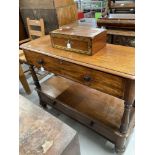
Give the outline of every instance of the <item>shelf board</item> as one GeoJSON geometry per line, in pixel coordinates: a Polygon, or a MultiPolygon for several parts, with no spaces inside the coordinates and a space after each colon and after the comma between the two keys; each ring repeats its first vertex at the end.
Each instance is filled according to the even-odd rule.
{"type": "Polygon", "coordinates": [[[49,79],[40,85],[42,87],[41,91],[51,97],[58,100],[64,104],[72,108],[81,113],[86,115],[91,118],[100,122],[115,130],[118,130],[120,126],[121,120],[123,114],[124,108],[124,101],[115,97],[109,95],[88,87],[72,81],[59,76],[55,76],[55,77],[49,79]]]}

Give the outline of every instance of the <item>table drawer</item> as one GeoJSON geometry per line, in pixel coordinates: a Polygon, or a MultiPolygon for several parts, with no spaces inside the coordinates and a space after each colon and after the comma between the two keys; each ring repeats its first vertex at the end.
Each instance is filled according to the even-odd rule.
{"type": "Polygon", "coordinates": [[[124,92],[123,94],[124,90],[125,79],[114,75],[103,72],[93,69],[83,66],[79,65],[69,62],[55,58],[42,54],[34,52],[29,51],[25,51],[25,55],[27,59],[28,63],[35,65],[37,67],[41,67],[41,64],[45,69],[45,70],[49,71],[67,78],[80,83],[86,85],[90,87],[101,91],[108,94],[121,98],[123,98],[124,92]]]}

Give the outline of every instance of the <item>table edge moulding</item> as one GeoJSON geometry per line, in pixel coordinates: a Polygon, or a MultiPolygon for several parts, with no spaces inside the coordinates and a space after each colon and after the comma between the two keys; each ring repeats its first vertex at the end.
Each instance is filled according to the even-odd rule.
{"type": "Polygon", "coordinates": [[[94,55],[92,56],[86,56],[81,54],[75,53],[70,52],[58,49],[52,48],[52,47],[49,34],[45,36],[38,39],[25,44],[22,44],[20,47],[25,50],[31,51],[44,54],[45,55],[60,59],[67,61],[84,66],[109,73],[120,76],[126,78],[132,79],[134,80],[135,78],[134,58],[133,60],[134,53],[134,48],[132,47],[127,47],[119,45],[107,44],[105,48],[102,49],[94,55]],[[120,61],[123,61],[124,64],[121,64],[120,61]],[[116,58],[111,59],[112,56],[116,58]]]}

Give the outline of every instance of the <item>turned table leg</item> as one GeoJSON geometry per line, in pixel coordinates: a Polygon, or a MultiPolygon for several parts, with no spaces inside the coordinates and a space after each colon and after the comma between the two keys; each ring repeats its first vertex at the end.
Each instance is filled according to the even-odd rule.
{"type": "Polygon", "coordinates": [[[32,65],[30,65],[30,68],[29,66],[31,74],[35,85],[37,89],[38,89],[37,91],[39,98],[40,102],[40,105],[44,108],[46,108],[46,104],[41,100],[41,97],[39,93],[38,92],[39,89],[40,91],[41,90],[41,86],[39,82],[38,78],[34,69],[34,66],[32,65]]]}
{"type": "MultiPolygon", "coordinates": [[[[124,111],[121,122],[120,129],[120,133],[124,134],[125,135],[128,131],[129,126],[130,122],[130,118],[131,110],[133,106],[135,98],[135,81],[133,80],[128,80],[127,78],[125,86],[124,99],[124,111]]],[[[123,138],[119,139],[115,146],[116,152],[122,152],[126,149],[125,148],[126,137],[124,136],[123,138]]]]}
{"type": "Polygon", "coordinates": [[[41,89],[41,87],[37,76],[35,70],[34,72],[34,67],[35,66],[31,65],[29,66],[32,77],[35,85],[37,89],[41,89]]]}

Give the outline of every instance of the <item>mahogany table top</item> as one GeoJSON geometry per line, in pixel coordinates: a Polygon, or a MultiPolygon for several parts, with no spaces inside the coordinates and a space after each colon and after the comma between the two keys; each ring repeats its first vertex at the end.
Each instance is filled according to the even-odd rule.
{"type": "Polygon", "coordinates": [[[92,56],[89,56],[72,52],[67,51],[58,49],[52,47],[52,46],[49,34],[45,36],[40,38],[21,45],[21,48],[32,51],[40,53],[57,58],[70,62],[84,66],[91,68],[109,73],[123,77],[131,79],[135,79],[135,62],[134,64],[135,58],[135,50],[133,47],[129,47],[117,45],[107,44],[105,48],[102,49],[98,52],[92,56]]]}

